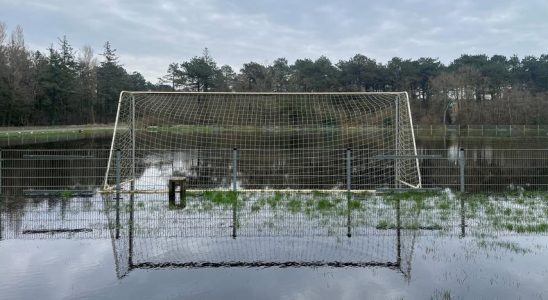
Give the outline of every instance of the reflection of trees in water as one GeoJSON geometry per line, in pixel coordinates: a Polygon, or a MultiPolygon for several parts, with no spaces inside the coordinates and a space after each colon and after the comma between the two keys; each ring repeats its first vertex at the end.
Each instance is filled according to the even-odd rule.
{"type": "Polygon", "coordinates": [[[104,178],[108,156],[108,150],[2,150],[2,194],[5,196],[11,196],[22,195],[23,191],[42,190],[74,190],[93,189],[101,184],[104,178]]]}
{"type": "MultiPolygon", "coordinates": [[[[519,186],[526,189],[548,189],[548,183],[546,179],[548,175],[548,150],[496,149],[489,147],[479,149],[465,149],[465,184],[467,192],[497,192],[504,191],[510,188],[519,186]]],[[[440,155],[442,159],[421,159],[420,163],[423,187],[449,187],[457,190],[459,185],[458,152],[453,146],[446,150],[417,149],[420,155],[440,155]]]]}

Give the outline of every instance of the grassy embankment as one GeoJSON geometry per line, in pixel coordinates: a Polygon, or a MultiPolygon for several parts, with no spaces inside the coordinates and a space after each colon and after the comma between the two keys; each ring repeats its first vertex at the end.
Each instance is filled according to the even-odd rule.
{"type": "Polygon", "coordinates": [[[0,143],[3,145],[18,145],[30,143],[47,142],[62,141],[80,139],[102,136],[110,136],[113,131],[113,125],[72,125],[70,126],[55,126],[33,127],[0,127],[0,143]]]}

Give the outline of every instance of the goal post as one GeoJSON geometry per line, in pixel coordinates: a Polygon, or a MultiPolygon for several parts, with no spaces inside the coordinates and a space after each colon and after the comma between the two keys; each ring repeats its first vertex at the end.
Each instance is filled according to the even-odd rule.
{"type": "Polygon", "coordinates": [[[227,93],[205,92],[124,92],[120,94],[114,131],[104,183],[105,190],[116,185],[116,168],[118,164],[122,186],[141,191],[166,191],[169,178],[173,176],[185,176],[190,189],[243,189],[346,190],[370,190],[382,187],[422,187],[408,93],[404,92],[352,93],[227,93]],[[234,171],[234,160],[238,161],[234,171]]]}

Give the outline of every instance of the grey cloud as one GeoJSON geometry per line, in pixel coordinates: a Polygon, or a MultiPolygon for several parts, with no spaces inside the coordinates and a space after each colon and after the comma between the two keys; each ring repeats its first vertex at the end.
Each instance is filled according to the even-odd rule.
{"type": "Polygon", "coordinates": [[[358,52],[384,62],[394,56],[416,58],[424,56],[437,57],[447,63],[464,53],[536,55],[546,52],[548,25],[548,2],[540,0],[520,1],[515,0],[457,1],[444,0],[366,1],[344,1],[306,0],[300,1],[248,0],[232,1],[210,0],[163,1],[97,0],[84,2],[63,0],[45,2],[36,0],[24,1],[0,0],[0,19],[12,28],[19,23],[24,27],[28,43],[44,49],[65,33],[76,49],[88,43],[100,53],[104,41],[109,40],[119,51],[122,61],[128,68],[142,72],[150,80],[155,81],[159,74],[163,74],[169,62],[185,60],[200,53],[207,46],[217,61],[237,68],[247,61],[270,62],[279,57],[286,57],[291,61],[302,57],[316,58],[325,54],[334,61],[348,58],[358,52]]]}

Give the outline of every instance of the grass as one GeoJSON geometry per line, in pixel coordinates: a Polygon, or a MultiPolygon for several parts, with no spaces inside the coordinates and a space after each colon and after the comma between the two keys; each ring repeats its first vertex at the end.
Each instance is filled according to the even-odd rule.
{"type": "Polygon", "coordinates": [[[296,199],[291,199],[287,204],[289,211],[293,213],[297,213],[301,211],[301,201],[300,201],[296,199]]]}
{"type": "Polygon", "coordinates": [[[276,208],[281,201],[284,195],[280,191],[276,191],[272,197],[267,198],[267,202],[270,206],[272,208],[276,208]]]}
{"type": "Polygon", "coordinates": [[[317,203],[317,209],[321,211],[322,210],[327,210],[331,209],[335,207],[335,204],[331,201],[327,199],[323,198],[325,199],[320,199],[317,203]]]}
{"type": "Polygon", "coordinates": [[[548,231],[548,223],[539,223],[541,224],[536,224],[518,225],[514,225],[512,231],[514,231],[518,233],[547,233],[548,231]]]}
{"type": "Polygon", "coordinates": [[[74,196],[74,192],[69,190],[63,190],[65,191],[61,191],[58,193],[58,197],[63,198],[61,199],[65,199],[70,198],[74,196]]]}
{"type": "MultiPolygon", "coordinates": [[[[291,214],[300,214],[307,219],[314,220],[321,226],[337,226],[341,222],[346,222],[346,216],[351,212],[351,223],[355,226],[367,226],[383,230],[396,230],[396,211],[401,213],[401,228],[409,230],[439,230],[440,234],[460,232],[461,212],[461,199],[465,201],[465,221],[467,234],[474,235],[478,229],[485,230],[513,232],[517,234],[537,234],[548,233],[548,202],[544,198],[514,197],[495,197],[482,194],[457,194],[457,197],[450,197],[447,193],[417,192],[389,193],[362,198],[353,193],[349,199],[345,192],[333,193],[322,191],[315,191],[299,193],[279,191],[273,192],[241,192],[237,193],[230,191],[208,191],[204,192],[189,192],[189,207],[176,213],[187,214],[202,211],[210,211],[215,208],[215,213],[229,213],[237,205],[239,222],[246,225],[246,215],[257,214],[264,209],[271,212],[263,215],[278,224],[291,214]]],[[[151,210],[158,208],[161,212],[161,206],[146,203],[145,208],[141,201],[135,201],[135,208],[151,210]]],[[[123,210],[130,210],[125,205],[123,210]]]]}
{"type": "Polygon", "coordinates": [[[435,294],[429,298],[432,300],[450,300],[454,298],[451,295],[451,291],[449,290],[445,290],[441,291],[437,290],[433,293],[435,294]]]}
{"type": "Polygon", "coordinates": [[[518,243],[514,242],[506,241],[496,241],[482,239],[477,242],[479,248],[495,250],[500,249],[505,249],[512,252],[519,254],[525,254],[531,252],[531,250],[526,248],[521,247],[518,243]]]}
{"type": "Polygon", "coordinates": [[[206,191],[203,193],[203,197],[208,200],[215,204],[220,205],[226,206],[233,205],[237,203],[237,193],[232,191],[206,191]]]}
{"type": "Polygon", "coordinates": [[[358,210],[362,208],[362,206],[361,201],[357,200],[350,200],[348,204],[350,210],[358,210]]]}
{"type": "Polygon", "coordinates": [[[6,130],[0,131],[0,140],[5,141],[9,140],[15,142],[37,141],[62,140],[69,138],[81,138],[82,136],[93,135],[111,135],[113,131],[113,126],[95,126],[83,125],[81,126],[64,126],[48,128],[34,128],[16,127],[6,130]]]}

